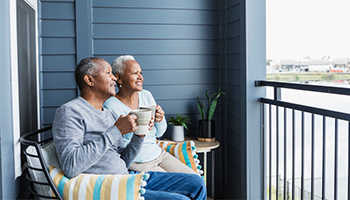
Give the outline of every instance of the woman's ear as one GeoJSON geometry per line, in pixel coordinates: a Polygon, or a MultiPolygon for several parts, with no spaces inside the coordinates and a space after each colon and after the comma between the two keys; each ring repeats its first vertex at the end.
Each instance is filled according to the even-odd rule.
{"type": "Polygon", "coordinates": [[[121,76],[119,74],[115,74],[116,79],[117,77],[117,82],[118,84],[122,84],[121,76]]]}
{"type": "Polygon", "coordinates": [[[90,75],[85,75],[84,78],[85,83],[89,86],[92,87],[94,84],[94,80],[92,76],[90,75]]]}

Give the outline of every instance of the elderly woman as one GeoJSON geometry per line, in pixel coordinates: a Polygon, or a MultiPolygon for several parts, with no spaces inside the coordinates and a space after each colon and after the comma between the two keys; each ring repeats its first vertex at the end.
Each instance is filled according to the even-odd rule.
{"type": "MultiPolygon", "coordinates": [[[[142,106],[156,105],[155,124],[153,128],[146,136],[140,152],[131,165],[129,169],[136,171],[161,171],[172,172],[195,173],[192,169],[182,163],[177,159],[167,152],[162,150],[156,143],[156,137],[161,137],[164,133],[166,131],[167,125],[166,121],[164,117],[164,112],[161,107],[157,105],[152,95],[149,91],[143,89],[143,81],[144,81],[141,68],[138,62],[136,62],[133,56],[127,55],[125,56],[121,56],[114,60],[112,64],[112,72],[117,78],[117,83],[119,90],[115,96],[110,98],[105,102],[104,107],[108,109],[117,116],[126,115],[132,110],[137,109],[142,106]]],[[[124,141],[126,144],[130,142],[134,133],[130,133],[123,136],[124,141]]]]}

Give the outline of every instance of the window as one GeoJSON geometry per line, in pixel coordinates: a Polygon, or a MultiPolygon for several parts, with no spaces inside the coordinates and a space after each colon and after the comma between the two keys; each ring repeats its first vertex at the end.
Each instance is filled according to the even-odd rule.
{"type": "MultiPolygon", "coordinates": [[[[14,131],[14,143],[16,178],[21,172],[21,163],[23,164],[24,156],[21,157],[21,162],[20,161],[18,156],[21,152],[20,146],[18,142],[19,137],[25,133],[31,131],[38,129],[38,76],[37,63],[36,20],[36,1],[17,0],[16,11],[16,32],[17,37],[13,38],[17,43],[17,53],[15,49],[11,54],[16,54],[17,60],[17,65],[13,61],[12,68],[12,72],[17,73],[12,76],[17,78],[18,82],[17,86],[13,83],[13,99],[19,99],[13,101],[13,106],[18,112],[14,111],[14,118],[19,119],[13,125],[19,127],[19,131],[14,131]]],[[[13,40],[11,45],[16,44],[13,40]]],[[[17,82],[15,78],[14,82],[17,82]]]]}

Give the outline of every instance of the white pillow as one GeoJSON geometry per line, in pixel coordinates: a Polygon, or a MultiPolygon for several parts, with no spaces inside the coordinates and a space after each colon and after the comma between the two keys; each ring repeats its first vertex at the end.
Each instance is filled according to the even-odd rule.
{"type": "MultiPolygon", "coordinates": [[[[47,167],[49,166],[53,166],[59,168],[60,168],[60,165],[56,154],[55,149],[53,142],[50,142],[40,148],[44,158],[44,162],[46,163],[47,167]]],[[[40,182],[48,182],[43,172],[35,170],[29,169],[28,168],[30,176],[34,180],[40,182]]],[[[34,184],[36,190],[38,194],[44,195],[46,196],[50,196],[50,190],[51,192],[50,186],[46,185],[44,185],[34,184]]],[[[27,156],[27,162],[29,166],[37,168],[42,168],[41,164],[40,163],[39,158],[27,156]]],[[[39,155],[38,154],[34,146],[30,146],[26,149],[26,153],[34,155],[39,155]]]]}

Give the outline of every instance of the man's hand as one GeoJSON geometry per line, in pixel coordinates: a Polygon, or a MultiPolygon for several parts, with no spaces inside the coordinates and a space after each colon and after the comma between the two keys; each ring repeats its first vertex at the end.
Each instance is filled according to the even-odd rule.
{"type": "Polygon", "coordinates": [[[128,133],[133,132],[136,130],[137,130],[137,126],[136,122],[137,116],[135,115],[129,115],[125,116],[121,115],[117,120],[114,125],[118,128],[122,135],[124,135],[128,133]]]}

